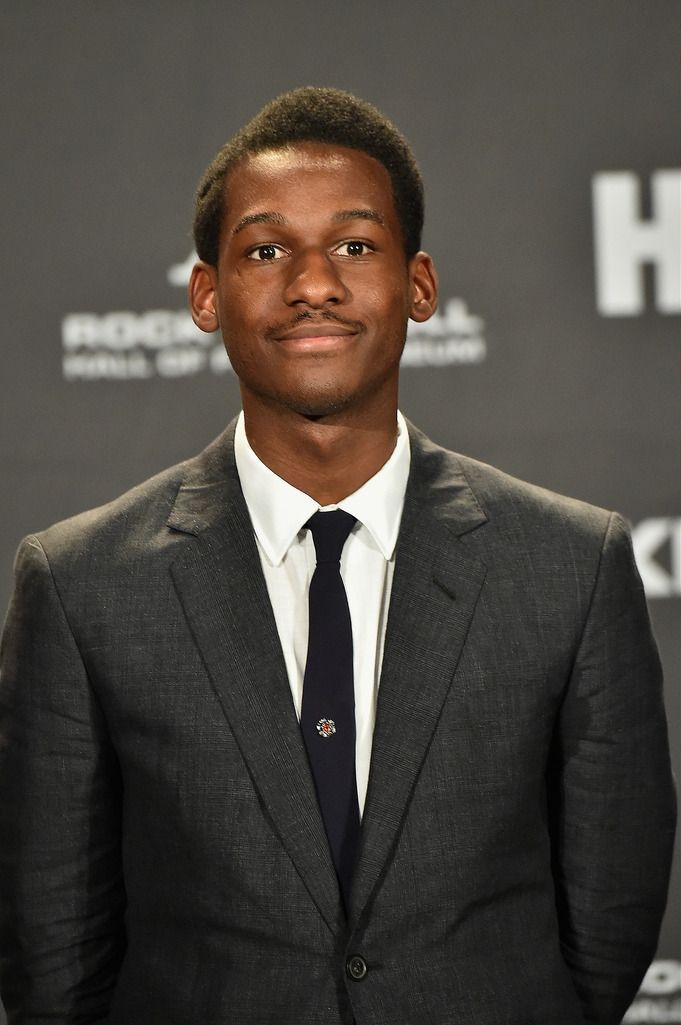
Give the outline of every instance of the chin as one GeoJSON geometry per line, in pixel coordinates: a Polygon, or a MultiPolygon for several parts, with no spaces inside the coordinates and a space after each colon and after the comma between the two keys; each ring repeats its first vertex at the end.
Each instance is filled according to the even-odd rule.
{"type": "Polygon", "coordinates": [[[284,408],[300,416],[310,420],[318,420],[352,412],[358,414],[363,411],[371,411],[371,407],[381,407],[386,401],[386,378],[379,379],[346,381],[306,381],[306,387],[302,387],[302,380],[288,382],[286,387],[272,387],[265,389],[252,390],[253,395],[259,397],[260,402],[274,408],[284,408]]]}
{"type": "Polygon", "coordinates": [[[310,419],[318,419],[340,413],[357,404],[364,395],[356,391],[348,391],[330,388],[309,391],[295,394],[288,393],[275,396],[276,400],[298,414],[310,419]]]}
{"type": "Polygon", "coordinates": [[[333,399],[327,398],[309,399],[304,401],[292,402],[288,404],[290,409],[302,416],[308,419],[317,420],[340,413],[352,406],[352,399],[337,398],[333,399]]]}

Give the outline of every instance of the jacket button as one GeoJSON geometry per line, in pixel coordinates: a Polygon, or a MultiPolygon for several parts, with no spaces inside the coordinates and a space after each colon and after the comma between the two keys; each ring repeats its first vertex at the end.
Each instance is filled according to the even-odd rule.
{"type": "Polygon", "coordinates": [[[364,959],[361,956],[355,955],[348,958],[346,962],[346,972],[349,978],[358,981],[362,979],[367,975],[368,967],[364,959]]]}

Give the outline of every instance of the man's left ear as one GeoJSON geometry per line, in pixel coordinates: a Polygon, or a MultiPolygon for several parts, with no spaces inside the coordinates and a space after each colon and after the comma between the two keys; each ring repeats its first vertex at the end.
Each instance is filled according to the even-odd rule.
{"type": "Polygon", "coordinates": [[[437,308],[438,292],[438,277],[432,259],[426,252],[418,251],[409,262],[409,269],[412,295],[409,315],[412,320],[419,323],[427,321],[433,314],[437,308]]]}

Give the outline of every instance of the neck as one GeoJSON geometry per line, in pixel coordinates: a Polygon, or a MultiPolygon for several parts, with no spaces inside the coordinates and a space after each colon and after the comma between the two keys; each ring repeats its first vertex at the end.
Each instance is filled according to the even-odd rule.
{"type": "Polygon", "coordinates": [[[379,412],[367,422],[365,418],[355,421],[343,415],[325,417],[313,420],[287,410],[283,416],[254,417],[244,402],[245,429],[249,443],[260,460],[270,469],[293,486],[314,498],[322,506],[337,503],[358,489],[386,463],[394,450],[397,436],[396,405],[389,411],[379,412]]]}

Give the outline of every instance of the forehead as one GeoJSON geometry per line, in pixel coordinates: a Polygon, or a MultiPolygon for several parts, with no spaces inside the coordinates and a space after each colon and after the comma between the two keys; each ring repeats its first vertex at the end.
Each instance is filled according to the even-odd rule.
{"type": "Polygon", "coordinates": [[[364,152],[345,147],[315,143],[298,143],[293,145],[248,155],[232,168],[227,178],[225,212],[227,221],[238,219],[253,208],[269,209],[304,204],[310,212],[321,207],[336,209],[366,205],[378,210],[387,220],[396,218],[391,180],[387,170],[381,163],[364,152]]]}

